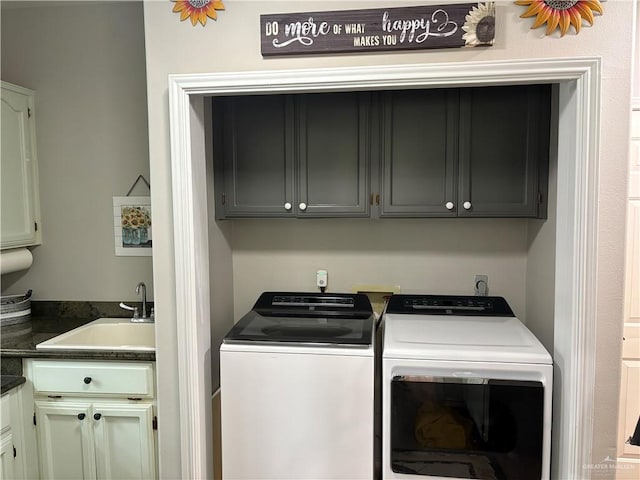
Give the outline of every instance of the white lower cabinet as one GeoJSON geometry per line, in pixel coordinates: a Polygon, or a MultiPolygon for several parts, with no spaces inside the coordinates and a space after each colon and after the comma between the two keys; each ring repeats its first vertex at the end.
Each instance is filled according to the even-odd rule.
{"type": "Polygon", "coordinates": [[[11,391],[0,398],[1,403],[0,448],[0,480],[8,480],[16,478],[16,471],[14,451],[14,431],[11,420],[12,416],[12,403],[11,391]]]}
{"type": "Polygon", "coordinates": [[[36,401],[36,413],[40,451],[42,477],[48,479],[146,479],[155,477],[155,463],[153,431],[153,406],[149,404],[125,404],[36,401]]]}
{"type": "Polygon", "coordinates": [[[153,386],[153,364],[148,362],[137,362],[28,360],[26,371],[34,386],[35,415],[41,479],[63,480],[156,479],[155,390],[153,386]]]}
{"type": "Polygon", "coordinates": [[[18,386],[3,395],[0,400],[1,407],[0,424],[0,480],[13,480],[27,478],[31,470],[27,470],[26,466],[27,458],[27,449],[25,446],[22,407],[22,386],[18,386]]]}
{"type": "Polygon", "coordinates": [[[5,480],[16,479],[14,454],[13,435],[10,429],[8,431],[4,432],[0,435],[0,479],[5,480]]]}

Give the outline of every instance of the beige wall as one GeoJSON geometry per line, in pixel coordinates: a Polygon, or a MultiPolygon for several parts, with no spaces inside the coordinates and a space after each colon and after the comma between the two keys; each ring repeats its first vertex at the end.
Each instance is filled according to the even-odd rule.
{"type": "Polygon", "coordinates": [[[515,219],[391,219],[371,220],[337,219],[315,220],[234,220],[232,232],[235,312],[236,320],[250,309],[260,293],[265,290],[298,291],[316,291],[316,269],[327,269],[329,277],[328,291],[351,291],[355,285],[369,284],[399,286],[404,293],[474,294],[474,274],[488,274],[490,294],[506,296],[518,315],[525,317],[525,272],[527,253],[527,221],[515,219]]]}
{"type": "MultiPolygon", "coordinates": [[[[49,2],[21,2],[8,7],[3,1],[1,33],[1,75],[3,80],[36,90],[36,122],[43,237],[43,245],[33,248],[33,265],[29,270],[2,276],[2,293],[21,293],[33,288],[35,300],[92,300],[115,301],[137,299],[134,289],[138,281],[145,281],[153,298],[152,257],[116,257],[114,251],[112,197],[125,195],[139,174],[149,178],[149,167],[143,15],[142,3],[122,2],[85,2],[74,5],[49,2]]],[[[149,195],[148,189],[141,183],[133,194],[149,195]]]]}
{"type": "MultiPolygon", "coordinates": [[[[259,48],[259,14],[389,6],[390,2],[356,1],[348,2],[292,1],[286,2],[228,1],[217,22],[209,21],[205,27],[180,21],[167,2],[145,1],[150,147],[154,210],[157,221],[154,267],[155,287],[163,315],[158,324],[159,363],[169,385],[174,385],[177,369],[172,222],[171,176],[168,113],[167,76],[173,73],[219,72],[352,66],[546,58],[602,57],[602,89],[599,203],[597,301],[597,368],[595,400],[595,434],[593,440],[593,461],[598,464],[608,455],[615,456],[615,439],[617,399],[611,392],[617,392],[621,329],[624,213],[627,155],[632,25],[632,0],[604,2],[605,14],[597,17],[593,27],[585,26],[579,34],[544,36],[544,29],[530,30],[532,19],[519,19],[524,8],[507,1],[497,3],[497,43],[491,48],[369,54],[314,56],[262,59],[259,48]]],[[[234,293],[236,301],[236,315],[248,306],[258,290],[268,287],[267,282],[293,286],[275,260],[288,262],[289,269],[302,286],[312,287],[314,270],[321,265],[329,269],[331,286],[347,286],[359,279],[357,273],[342,267],[327,251],[327,246],[316,242],[308,249],[299,244],[290,251],[277,245],[282,233],[269,222],[234,222],[233,229],[234,293]],[[263,237],[265,229],[276,238],[260,243],[247,237],[259,228],[263,237]],[[237,291],[247,287],[247,295],[237,291]],[[266,257],[274,254],[274,262],[266,257]]],[[[516,261],[504,276],[499,272],[479,272],[476,268],[489,268],[492,255],[474,257],[480,264],[456,268],[457,278],[446,278],[446,287],[467,286],[468,276],[475,273],[489,273],[496,293],[502,288],[515,291],[517,309],[526,309],[524,295],[527,285],[542,281],[534,276],[526,277],[526,256],[530,247],[542,252],[553,243],[553,233],[544,232],[545,238],[536,242],[536,232],[527,228],[514,230],[499,241],[514,247],[516,261]],[[511,279],[516,279],[515,285],[505,285],[511,279]]],[[[390,271],[401,286],[421,290],[436,286],[436,280],[413,269],[409,272],[394,271],[393,260],[398,258],[405,267],[411,255],[386,250],[392,243],[392,233],[376,225],[361,227],[345,226],[355,237],[348,246],[353,249],[361,241],[372,241],[365,253],[346,259],[374,281],[388,278],[381,272],[390,271]],[[365,237],[368,229],[378,229],[384,234],[378,252],[374,241],[365,237]],[[369,267],[373,261],[381,268],[369,267]]],[[[179,451],[175,447],[179,437],[179,419],[165,419],[161,441],[161,470],[165,478],[180,476],[179,451]]],[[[418,252],[420,266],[437,265],[437,274],[442,276],[444,264],[437,251],[425,249],[418,252]]],[[[165,388],[161,395],[161,409],[178,411],[178,392],[165,388]]],[[[297,242],[319,228],[316,223],[303,226],[293,223],[286,226],[294,233],[297,242]]],[[[408,223],[405,231],[431,231],[434,223],[430,221],[419,225],[408,223]]],[[[467,246],[450,255],[458,262],[465,256],[467,246]]],[[[461,223],[446,229],[467,228],[461,223]]],[[[406,1],[403,5],[426,3],[406,1]]]]}

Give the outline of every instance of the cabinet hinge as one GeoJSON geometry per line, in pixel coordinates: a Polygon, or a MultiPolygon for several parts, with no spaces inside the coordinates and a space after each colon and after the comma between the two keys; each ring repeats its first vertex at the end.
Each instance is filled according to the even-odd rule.
{"type": "Polygon", "coordinates": [[[158,430],[158,425],[157,416],[154,416],[152,424],[153,428],[153,430],[158,430]]]}
{"type": "Polygon", "coordinates": [[[13,448],[13,457],[16,458],[17,456],[17,451],[14,445],[13,448]]]}
{"type": "Polygon", "coordinates": [[[226,201],[226,197],[225,193],[222,193],[221,196],[221,201],[222,205],[225,205],[226,201]]]}
{"type": "Polygon", "coordinates": [[[34,411],[33,416],[33,424],[34,426],[37,425],[36,419],[36,415],[34,411]]]}

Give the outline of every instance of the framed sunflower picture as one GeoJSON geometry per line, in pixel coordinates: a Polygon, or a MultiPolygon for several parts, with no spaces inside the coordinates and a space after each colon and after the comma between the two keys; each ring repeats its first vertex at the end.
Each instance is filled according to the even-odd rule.
{"type": "Polygon", "coordinates": [[[125,196],[123,197],[113,197],[113,213],[115,248],[115,256],[152,256],[152,250],[151,204],[150,197],[146,196],[125,196]]]}

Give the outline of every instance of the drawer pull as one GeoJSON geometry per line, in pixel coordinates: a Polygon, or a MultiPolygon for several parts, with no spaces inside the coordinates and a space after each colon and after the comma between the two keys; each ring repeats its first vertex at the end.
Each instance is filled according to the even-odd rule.
{"type": "Polygon", "coordinates": [[[99,413],[95,413],[93,417],[96,420],[100,420],[102,415],[99,413]]]}
{"type": "Polygon", "coordinates": [[[79,414],[78,414],[77,418],[80,420],[84,420],[86,416],[85,413],[81,413],[79,414]]]}
{"type": "Polygon", "coordinates": [[[84,377],[84,379],[83,380],[85,384],[90,384],[92,382],[92,378],[90,377],[84,377]]]}

